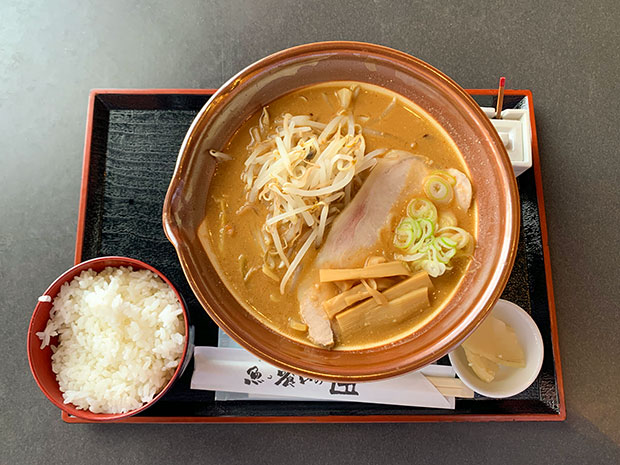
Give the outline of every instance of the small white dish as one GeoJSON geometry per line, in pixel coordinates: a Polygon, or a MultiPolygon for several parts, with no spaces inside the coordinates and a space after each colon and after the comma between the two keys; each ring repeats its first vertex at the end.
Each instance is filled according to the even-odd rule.
{"type": "Polygon", "coordinates": [[[481,395],[492,398],[504,398],[513,396],[525,390],[533,383],[541,369],[544,353],[544,348],[541,334],[537,326],[528,313],[514,303],[500,299],[492,310],[490,314],[513,328],[525,354],[525,367],[521,368],[501,366],[494,380],[489,383],[481,380],[470,367],[462,347],[458,348],[449,354],[449,359],[459,378],[470,388],[481,395]]]}
{"type": "Polygon", "coordinates": [[[529,113],[529,100],[526,98],[518,108],[502,110],[502,119],[495,119],[496,109],[488,107],[480,107],[490,119],[503,142],[510,158],[515,175],[518,176],[532,166],[532,131],[529,113]]]}

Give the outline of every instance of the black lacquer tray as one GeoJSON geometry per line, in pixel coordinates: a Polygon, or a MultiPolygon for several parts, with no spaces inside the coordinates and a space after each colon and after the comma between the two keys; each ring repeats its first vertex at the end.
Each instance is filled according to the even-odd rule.
{"type": "MultiPolygon", "coordinates": [[[[162,206],[181,143],[194,117],[213,92],[209,90],[96,90],[91,92],[87,130],[75,262],[106,255],[125,255],[145,261],[163,272],[176,286],[186,300],[196,332],[195,345],[217,345],[217,328],[195,298],[183,274],[174,249],[164,235],[161,219],[162,206]]],[[[542,193],[541,178],[531,92],[522,90],[508,90],[505,95],[504,108],[527,108],[532,125],[532,152],[534,166],[518,177],[522,217],[521,234],[515,266],[502,298],[515,302],[530,313],[540,328],[545,346],[545,357],[540,376],[529,389],[514,398],[496,400],[478,396],[473,399],[456,399],[456,410],[446,410],[338,402],[234,401],[214,401],[214,392],[189,390],[193,367],[191,363],[185,373],[159,402],[125,422],[349,422],[564,420],[565,414],[564,401],[542,193]]],[[[495,106],[495,90],[469,90],[480,106],[495,106]]],[[[63,414],[63,420],[79,424],[85,421],[63,414]]],[[[448,357],[438,362],[448,364],[448,357]]]]}

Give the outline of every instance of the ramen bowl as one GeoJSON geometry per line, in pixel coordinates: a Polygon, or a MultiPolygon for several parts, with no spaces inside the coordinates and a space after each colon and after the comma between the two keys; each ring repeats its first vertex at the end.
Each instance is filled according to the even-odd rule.
{"type": "Polygon", "coordinates": [[[243,70],[223,85],[197,115],[184,140],[164,204],[163,221],[165,233],[176,249],[181,265],[196,296],[212,319],[239,344],[262,359],[286,370],[312,377],[337,381],[359,381],[379,379],[400,374],[427,365],[455,348],[484,319],[499,297],[506,283],[515,257],[519,226],[519,203],[516,182],[507,153],[492,124],[472,98],[453,81],[435,68],[405,53],[377,45],[353,42],[322,42],[291,48],[262,59],[243,70]],[[227,286],[226,277],[219,274],[215,256],[203,248],[197,232],[204,217],[215,166],[214,158],[205,155],[207,149],[222,149],[235,132],[248,118],[270,102],[297,89],[329,81],[356,81],[375,85],[396,93],[414,102],[442,127],[462,154],[475,189],[477,205],[477,243],[471,265],[448,300],[419,330],[382,344],[356,350],[330,350],[294,340],[271,329],[245,309],[227,286]]]}

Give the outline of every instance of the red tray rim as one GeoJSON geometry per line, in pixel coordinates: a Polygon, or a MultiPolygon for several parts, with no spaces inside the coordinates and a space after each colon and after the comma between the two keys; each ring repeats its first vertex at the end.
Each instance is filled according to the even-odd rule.
{"type": "MultiPolygon", "coordinates": [[[[558,336],[557,322],[553,289],[547,227],[542,185],[542,178],[534,111],[532,91],[525,89],[506,89],[504,95],[524,95],[528,100],[529,113],[532,132],[532,158],[535,177],[541,232],[550,320],[552,346],[554,357],[559,403],[559,413],[529,414],[463,414],[429,415],[420,414],[406,415],[364,415],[284,416],[167,417],[131,417],[118,421],[118,423],[256,423],[394,423],[417,422],[421,423],[436,422],[492,422],[515,421],[564,421],[566,417],[566,408],[558,336]]],[[[81,259],[86,212],[94,110],[94,103],[98,95],[109,94],[142,95],[172,95],[176,94],[205,95],[213,94],[217,89],[92,89],[89,98],[79,204],[74,263],[79,263],[81,259]]],[[[471,95],[495,95],[498,89],[465,89],[471,95]]],[[[68,423],[92,423],[69,415],[62,410],[62,420],[68,423]]]]}

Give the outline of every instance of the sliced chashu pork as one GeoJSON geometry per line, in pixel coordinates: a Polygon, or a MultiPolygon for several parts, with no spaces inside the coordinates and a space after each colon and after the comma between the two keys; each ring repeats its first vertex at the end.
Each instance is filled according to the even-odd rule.
{"type": "Polygon", "coordinates": [[[343,268],[361,266],[367,257],[375,251],[379,245],[382,232],[391,225],[391,208],[404,197],[409,198],[419,194],[422,188],[422,183],[428,172],[424,158],[401,151],[393,151],[379,161],[349,205],[343,210],[335,220],[324,244],[318,254],[313,265],[313,272],[298,286],[298,298],[300,305],[300,315],[308,327],[308,335],[311,341],[319,345],[328,347],[335,343],[330,321],[322,306],[324,301],[336,295],[337,291],[333,283],[319,283],[318,268],[343,268]]]}

